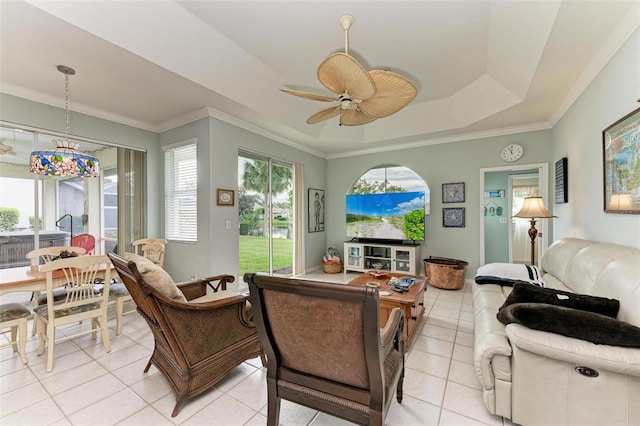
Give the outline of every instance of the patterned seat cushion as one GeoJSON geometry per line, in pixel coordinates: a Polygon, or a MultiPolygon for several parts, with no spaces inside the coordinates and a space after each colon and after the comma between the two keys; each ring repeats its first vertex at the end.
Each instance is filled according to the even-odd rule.
{"type": "MultiPolygon", "coordinates": [[[[67,295],[67,290],[63,287],[58,287],[60,288],[55,288],[53,291],[54,302],[56,301],[65,300],[67,295]]],[[[46,292],[44,292],[37,297],[36,301],[36,305],[43,305],[47,303],[47,296],[46,292]]]]}
{"type": "Polygon", "coordinates": [[[109,295],[111,296],[118,297],[130,295],[126,287],[123,283],[117,283],[115,284],[110,285],[109,290],[109,295]]]}
{"type": "Polygon", "coordinates": [[[0,305],[0,322],[10,321],[21,318],[31,316],[31,311],[23,305],[19,303],[8,303],[0,305]]]}
{"type": "MultiPolygon", "coordinates": [[[[100,309],[100,304],[96,302],[94,303],[86,304],[68,308],[57,311],[54,311],[56,318],[80,313],[85,312],[92,310],[100,309]]],[[[47,305],[42,306],[38,306],[33,311],[43,318],[48,319],[48,314],[47,305]]]]}

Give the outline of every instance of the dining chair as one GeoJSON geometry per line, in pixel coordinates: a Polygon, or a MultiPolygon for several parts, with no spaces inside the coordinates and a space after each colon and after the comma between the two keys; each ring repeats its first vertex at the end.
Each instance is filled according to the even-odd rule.
{"type": "Polygon", "coordinates": [[[27,330],[27,321],[32,312],[29,309],[20,303],[6,303],[0,305],[0,329],[5,329],[10,328],[10,342],[0,345],[1,348],[12,346],[14,352],[18,352],[23,363],[27,364],[26,350],[27,330]]]}
{"type": "Polygon", "coordinates": [[[94,254],[95,246],[95,238],[93,235],[84,233],[86,234],[79,234],[71,238],[71,246],[80,247],[84,248],[86,250],[86,254],[90,255],[94,254]]]}
{"type": "MultiPolygon", "coordinates": [[[[163,268],[165,255],[165,248],[167,240],[159,238],[149,238],[145,239],[140,239],[133,242],[134,254],[142,257],[163,268]]],[[[136,312],[135,306],[131,309],[125,311],[125,303],[133,301],[126,287],[123,283],[117,283],[110,286],[110,300],[115,301],[116,307],[116,335],[120,335],[122,328],[122,320],[124,315],[136,312]]],[[[128,253],[124,253],[126,258],[128,253]]]]}
{"type": "Polygon", "coordinates": [[[134,253],[148,258],[161,267],[164,267],[165,254],[168,241],[162,238],[144,238],[133,241],[132,245],[134,253]]]}
{"type": "MultiPolygon", "coordinates": [[[[26,255],[26,257],[30,262],[31,269],[37,269],[41,264],[45,264],[51,261],[67,257],[73,257],[83,255],[87,252],[83,247],[63,246],[52,246],[29,251],[26,255]]],[[[46,296],[39,291],[34,291],[32,295],[32,299],[34,302],[34,308],[42,304],[46,303],[46,296]]],[[[54,291],[54,300],[60,300],[66,296],[66,292],[65,288],[56,288],[54,291]]],[[[36,324],[34,320],[32,335],[36,335],[36,324]]]]}
{"type": "Polygon", "coordinates": [[[359,287],[246,273],[243,280],[248,283],[254,319],[267,359],[267,426],[278,426],[281,398],[358,424],[382,426],[391,403],[394,398],[400,403],[403,397],[404,359],[405,350],[403,332],[405,317],[400,307],[393,309],[383,329],[379,328],[379,298],[377,288],[359,287]]]}
{"type": "Polygon", "coordinates": [[[107,325],[107,308],[111,271],[111,263],[108,256],[80,256],[53,261],[42,266],[40,270],[46,274],[46,285],[47,303],[36,307],[34,311],[39,343],[38,355],[43,355],[46,342],[48,346],[47,359],[47,373],[53,369],[54,348],[56,343],[91,333],[93,339],[97,339],[97,330],[101,331],[102,341],[107,353],[111,350],[107,325]],[[56,328],[67,324],[91,318],[91,324],[89,328],[78,326],[78,332],[56,339],[56,328]],[[53,289],[66,286],[66,297],[56,302],[53,297],[53,289]],[[99,277],[104,280],[104,286],[101,291],[96,291],[96,281],[99,277]]]}

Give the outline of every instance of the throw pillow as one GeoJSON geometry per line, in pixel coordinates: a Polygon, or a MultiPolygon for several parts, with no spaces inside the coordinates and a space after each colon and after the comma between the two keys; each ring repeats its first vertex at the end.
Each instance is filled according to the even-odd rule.
{"type": "Polygon", "coordinates": [[[142,262],[145,262],[152,263],[151,260],[143,256],[138,255],[138,254],[127,252],[126,251],[123,255],[124,258],[129,261],[134,261],[137,265],[142,262]]]}
{"type": "Polygon", "coordinates": [[[540,271],[538,267],[534,265],[530,265],[503,263],[491,263],[479,267],[476,274],[475,282],[479,284],[498,284],[504,286],[512,286],[517,282],[527,282],[544,288],[544,281],[542,280],[540,271]]]}
{"type": "Polygon", "coordinates": [[[598,313],[615,319],[619,310],[620,304],[619,300],[574,293],[548,288],[542,288],[523,283],[516,283],[508,297],[506,299],[502,307],[517,303],[542,303],[598,313]]]}
{"type": "Polygon", "coordinates": [[[125,258],[136,263],[136,266],[143,278],[145,283],[160,293],[172,299],[180,302],[187,303],[187,300],[182,292],[178,288],[169,274],[160,267],[152,262],[148,259],[141,256],[129,253],[125,253],[125,258]]]}
{"type": "Polygon", "coordinates": [[[640,328],[619,320],[595,313],[554,305],[535,303],[515,303],[499,310],[497,317],[503,324],[517,323],[532,329],[540,330],[588,341],[597,344],[616,346],[640,348],[640,328]]]}

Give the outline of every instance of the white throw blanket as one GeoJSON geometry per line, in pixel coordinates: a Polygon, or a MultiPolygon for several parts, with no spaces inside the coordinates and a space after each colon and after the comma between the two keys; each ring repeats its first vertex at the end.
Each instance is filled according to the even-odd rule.
{"type": "Polygon", "coordinates": [[[476,281],[477,283],[480,276],[485,282],[488,277],[494,277],[500,280],[511,281],[525,281],[539,286],[544,287],[544,282],[541,277],[541,273],[538,267],[534,265],[515,264],[505,263],[491,263],[479,267],[476,274],[476,281]]]}

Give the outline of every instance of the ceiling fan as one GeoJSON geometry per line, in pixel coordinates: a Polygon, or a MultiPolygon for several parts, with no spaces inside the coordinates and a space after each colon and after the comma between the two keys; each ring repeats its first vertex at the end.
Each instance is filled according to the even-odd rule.
{"type": "Polygon", "coordinates": [[[339,21],[345,32],[345,51],[332,54],[323,61],[318,68],[317,73],[318,80],[328,89],[339,96],[330,96],[289,89],[280,89],[285,93],[312,100],[326,102],[338,102],[338,105],[325,109],[313,115],[307,119],[307,124],[314,124],[340,115],[340,125],[353,126],[367,124],[377,119],[389,116],[399,111],[412,101],[416,97],[417,91],[416,86],[406,78],[396,73],[386,70],[374,70],[367,72],[348,52],[349,43],[348,32],[355,19],[350,15],[343,15],[339,21]]]}

